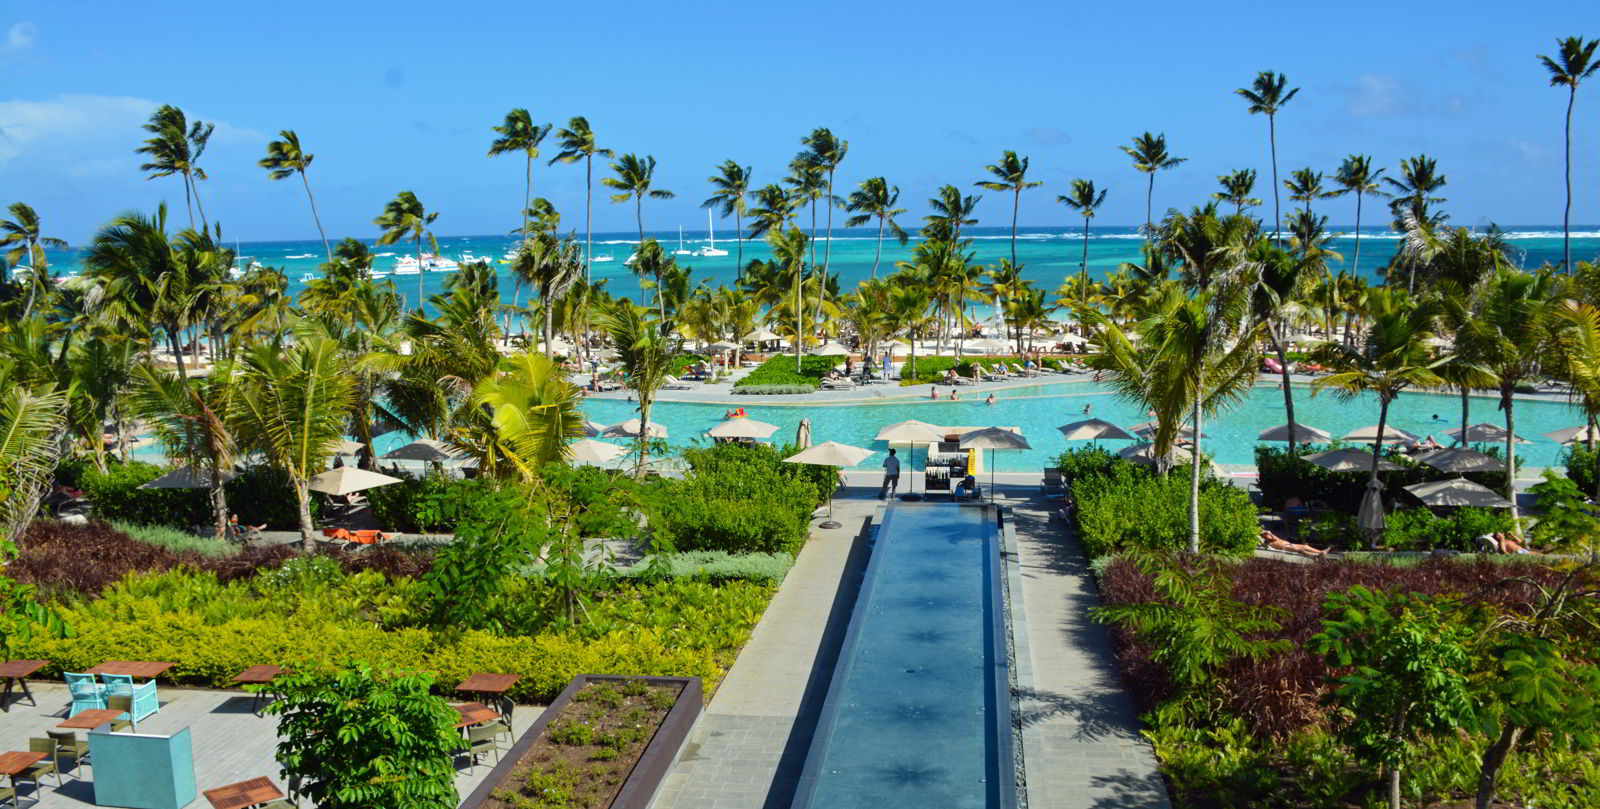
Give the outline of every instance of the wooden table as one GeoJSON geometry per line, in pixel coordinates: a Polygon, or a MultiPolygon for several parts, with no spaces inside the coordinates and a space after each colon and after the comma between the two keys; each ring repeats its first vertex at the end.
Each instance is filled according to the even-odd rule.
{"type": "MultiPolygon", "coordinates": [[[[247,685],[252,684],[263,685],[270,684],[273,680],[284,672],[284,667],[273,665],[256,665],[248,668],[232,678],[233,682],[247,685]]],[[[254,694],[252,705],[252,713],[258,713],[266,689],[257,689],[254,694]]]]}
{"type": "Polygon", "coordinates": [[[498,719],[500,714],[481,703],[468,703],[462,705],[452,706],[460,716],[460,721],[454,726],[458,729],[498,719]]]}
{"type": "Polygon", "coordinates": [[[126,712],[116,709],[90,709],[82,711],[60,723],[55,727],[67,729],[81,729],[92,730],[114,720],[126,712]]]}
{"type": "Polygon", "coordinates": [[[155,679],[176,664],[169,662],[141,661],[108,661],[89,669],[86,673],[98,675],[122,675],[142,679],[155,679]]]}
{"type": "Polygon", "coordinates": [[[493,703],[496,709],[504,716],[509,717],[515,705],[503,694],[520,679],[520,675],[489,673],[476,673],[456,686],[455,691],[479,695],[487,703],[493,703]]]}
{"type": "Polygon", "coordinates": [[[3,692],[0,692],[0,711],[8,711],[10,698],[16,685],[21,684],[22,696],[26,696],[33,705],[37,705],[36,701],[27,686],[25,678],[32,675],[50,662],[45,660],[14,660],[0,663],[0,677],[6,680],[3,692]]]}
{"type": "Polygon", "coordinates": [[[34,764],[48,757],[48,753],[32,752],[5,752],[0,754],[0,775],[11,776],[16,776],[34,764]]]}
{"type": "Polygon", "coordinates": [[[283,794],[266,776],[204,791],[202,794],[216,809],[242,809],[282,798],[283,794]]]}

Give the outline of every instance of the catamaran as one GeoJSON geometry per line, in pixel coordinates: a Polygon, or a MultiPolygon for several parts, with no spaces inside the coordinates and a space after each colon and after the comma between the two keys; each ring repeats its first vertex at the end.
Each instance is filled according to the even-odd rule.
{"type": "Polygon", "coordinates": [[[709,245],[701,247],[693,255],[705,257],[712,257],[727,256],[729,251],[722,249],[718,249],[715,245],[714,226],[712,212],[708,209],[708,223],[709,245]]]}
{"type": "Polygon", "coordinates": [[[678,249],[674,251],[674,255],[693,255],[692,252],[684,248],[683,239],[682,227],[679,225],[678,244],[678,249]]]}

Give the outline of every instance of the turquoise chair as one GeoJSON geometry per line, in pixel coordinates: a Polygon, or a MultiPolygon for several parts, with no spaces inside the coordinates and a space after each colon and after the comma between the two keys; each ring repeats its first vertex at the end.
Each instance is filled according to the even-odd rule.
{"type": "Polygon", "coordinates": [[[86,710],[106,708],[105,695],[105,687],[97,683],[95,676],[91,674],[65,672],[64,676],[71,696],[70,717],[86,710]]]}
{"type": "Polygon", "coordinates": [[[130,718],[132,722],[136,723],[159,711],[156,681],[152,680],[136,686],[131,676],[125,675],[102,674],[106,696],[126,696],[132,699],[131,717],[127,713],[118,718],[130,718]]]}

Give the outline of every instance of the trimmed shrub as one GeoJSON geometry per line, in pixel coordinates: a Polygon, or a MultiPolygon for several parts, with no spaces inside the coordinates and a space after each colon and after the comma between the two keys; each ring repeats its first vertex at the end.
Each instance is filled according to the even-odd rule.
{"type": "Polygon", "coordinates": [[[653,495],[657,504],[652,529],[679,551],[723,551],[731,553],[797,553],[808,536],[810,515],[837,485],[834,469],[782,463],[783,452],[767,445],[750,446],[723,444],[684,452],[684,458],[692,468],[682,481],[661,481],[653,495]]]}
{"type": "Polygon", "coordinates": [[[739,395],[776,395],[801,394],[814,392],[818,386],[813,384],[766,384],[764,385],[751,385],[737,386],[732,389],[732,393],[739,395]]]}
{"type": "Polygon", "coordinates": [[[1384,544],[1393,550],[1423,551],[1447,549],[1465,552],[1475,550],[1475,539],[1480,536],[1500,532],[1513,532],[1515,528],[1508,512],[1502,510],[1464,507],[1444,516],[1436,515],[1426,507],[1396,509],[1385,518],[1384,544]]]}
{"type": "MultiPolygon", "coordinates": [[[[1086,553],[1093,558],[1126,549],[1181,549],[1187,547],[1189,532],[1188,508],[1190,489],[1189,466],[1176,467],[1163,478],[1128,461],[1117,460],[1102,474],[1080,474],[1071,485],[1078,534],[1086,553]]],[[[1200,519],[1201,547],[1204,552],[1234,555],[1248,555],[1258,542],[1259,526],[1256,510],[1246,492],[1207,476],[1202,479],[1200,497],[1200,519]]]]}
{"type": "MultiPolygon", "coordinates": [[[[209,492],[203,489],[143,489],[139,487],[167,473],[168,469],[154,464],[133,461],[126,464],[109,464],[106,473],[101,473],[91,465],[82,471],[81,484],[99,519],[142,525],[165,526],[184,530],[213,523],[209,492]]],[[[230,512],[237,515],[242,524],[266,524],[269,530],[298,530],[298,507],[287,473],[274,467],[254,466],[246,469],[223,485],[230,512]]],[[[313,519],[320,515],[321,501],[313,497],[311,505],[313,519]]]]}
{"type": "Polygon", "coordinates": [[[1596,483],[1597,465],[1600,465],[1600,449],[1592,451],[1580,443],[1571,446],[1564,451],[1560,461],[1566,472],[1567,477],[1572,480],[1583,493],[1591,496],[1596,493],[1596,483]]]}
{"type": "Polygon", "coordinates": [[[1019,356],[991,356],[958,358],[946,356],[920,357],[916,361],[915,373],[913,376],[909,360],[901,365],[900,384],[904,386],[942,382],[947,372],[954,369],[959,376],[971,378],[973,365],[989,370],[998,365],[1007,365],[1014,364],[1021,366],[1023,362],[1019,356]]]}
{"type": "Polygon", "coordinates": [[[1064,451],[1057,456],[1056,464],[1067,484],[1084,477],[1108,474],[1113,466],[1121,460],[1108,449],[1092,445],[1064,451]]]}
{"type": "Polygon", "coordinates": [[[402,482],[374,488],[366,492],[367,502],[383,529],[410,533],[450,531],[453,524],[441,511],[428,505],[451,497],[454,489],[476,487],[476,482],[451,477],[440,472],[431,471],[419,478],[402,471],[398,476],[402,482]]]}
{"type": "Polygon", "coordinates": [[[773,355],[748,374],[734,383],[735,390],[755,386],[804,386],[808,392],[817,388],[820,380],[830,370],[840,363],[841,359],[837,357],[805,355],[801,357],[800,370],[796,372],[795,359],[792,355],[773,355]]]}
{"type": "Polygon", "coordinates": [[[240,550],[240,546],[208,536],[200,536],[164,526],[150,526],[112,521],[111,527],[132,539],[169,550],[179,554],[190,553],[211,557],[228,556],[240,550]]]}

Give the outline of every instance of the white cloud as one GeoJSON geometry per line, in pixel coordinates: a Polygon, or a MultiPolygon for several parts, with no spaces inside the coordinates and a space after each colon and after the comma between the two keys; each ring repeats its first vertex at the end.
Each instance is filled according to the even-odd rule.
{"type": "MultiPolygon", "coordinates": [[[[54,163],[64,159],[82,160],[86,157],[104,161],[107,154],[128,155],[124,163],[137,163],[132,150],[146,135],[140,128],[158,106],[157,102],[136,97],[68,94],[44,101],[20,100],[0,101],[0,166],[25,155],[54,163]]],[[[264,142],[266,135],[216,121],[215,141],[219,143],[264,142]]]]}
{"type": "Polygon", "coordinates": [[[0,57],[7,57],[19,55],[29,50],[34,46],[38,33],[38,29],[33,23],[24,21],[13,24],[7,31],[3,41],[0,41],[0,57]]]}
{"type": "Polygon", "coordinates": [[[1458,117],[1470,114],[1474,105],[1471,99],[1456,93],[1441,95],[1421,89],[1412,83],[1389,74],[1367,73],[1355,77],[1354,84],[1340,85],[1335,88],[1345,96],[1345,113],[1355,118],[1385,118],[1411,116],[1458,117]]]}

